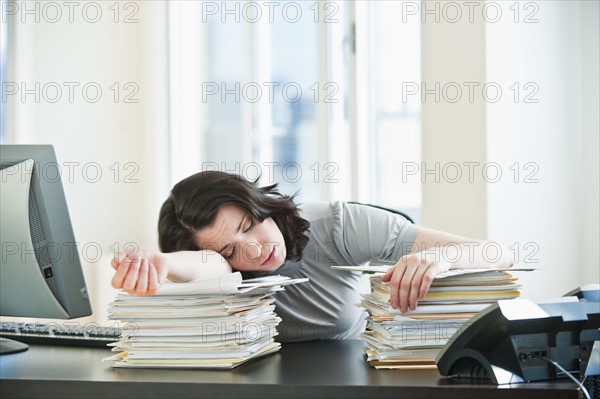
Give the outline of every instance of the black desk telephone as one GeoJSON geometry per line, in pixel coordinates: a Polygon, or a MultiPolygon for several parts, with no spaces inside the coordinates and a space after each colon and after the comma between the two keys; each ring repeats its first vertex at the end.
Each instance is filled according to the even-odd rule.
{"type": "Polygon", "coordinates": [[[567,377],[565,371],[578,376],[597,376],[600,372],[600,286],[596,284],[581,287],[562,297],[544,301],[534,301],[522,299],[499,301],[480,312],[471,319],[453,336],[439,354],[436,360],[439,371],[442,375],[476,379],[485,379],[495,384],[548,380],[567,377]]]}

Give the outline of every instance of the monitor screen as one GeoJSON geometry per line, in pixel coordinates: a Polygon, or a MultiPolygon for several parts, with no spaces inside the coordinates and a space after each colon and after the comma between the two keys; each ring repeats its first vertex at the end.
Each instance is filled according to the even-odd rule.
{"type": "MultiPolygon", "coordinates": [[[[77,247],[68,211],[60,173],[54,150],[51,145],[0,145],[0,201],[1,213],[0,316],[6,316],[69,319],[91,315],[91,309],[77,247]]],[[[26,349],[27,345],[1,340],[0,351],[6,351],[9,346],[16,351],[26,349]]]]}

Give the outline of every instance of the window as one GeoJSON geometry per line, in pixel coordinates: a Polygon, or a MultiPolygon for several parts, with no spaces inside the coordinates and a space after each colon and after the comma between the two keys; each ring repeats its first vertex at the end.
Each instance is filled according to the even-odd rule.
{"type": "Polygon", "coordinates": [[[420,187],[401,183],[401,162],[420,162],[420,108],[418,102],[403,101],[400,95],[403,82],[418,82],[420,65],[419,24],[398,24],[401,2],[378,1],[366,2],[325,1],[264,3],[247,1],[231,2],[173,2],[170,6],[172,105],[171,115],[173,182],[195,171],[215,169],[239,173],[251,179],[261,174],[261,185],[277,182],[282,193],[293,194],[300,188],[299,201],[343,199],[377,203],[406,210],[414,214],[420,207],[420,187]]]}
{"type": "Polygon", "coordinates": [[[420,167],[421,155],[421,127],[420,123],[421,111],[419,96],[408,96],[409,89],[414,87],[421,81],[420,72],[420,24],[418,18],[412,18],[402,21],[402,2],[394,1],[377,1],[370,3],[369,44],[371,46],[369,84],[372,88],[369,112],[371,120],[370,131],[372,135],[373,155],[370,178],[373,197],[373,202],[403,209],[418,219],[421,197],[420,181],[416,179],[406,179],[406,173],[420,167]]]}

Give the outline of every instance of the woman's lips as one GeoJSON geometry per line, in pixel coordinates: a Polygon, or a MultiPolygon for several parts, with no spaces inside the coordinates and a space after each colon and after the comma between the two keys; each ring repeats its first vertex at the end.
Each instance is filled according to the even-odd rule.
{"type": "Polygon", "coordinates": [[[261,266],[265,266],[272,262],[275,256],[275,251],[274,247],[269,255],[269,256],[261,265],[261,266]]]}

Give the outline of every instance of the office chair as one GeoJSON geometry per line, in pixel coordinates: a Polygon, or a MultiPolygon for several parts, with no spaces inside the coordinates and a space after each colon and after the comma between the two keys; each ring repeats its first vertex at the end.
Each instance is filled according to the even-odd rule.
{"type": "Polygon", "coordinates": [[[352,201],[346,203],[353,204],[369,206],[383,210],[400,215],[407,219],[407,220],[413,224],[414,224],[414,220],[409,216],[405,213],[398,210],[385,207],[379,205],[369,204],[352,201]]]}

